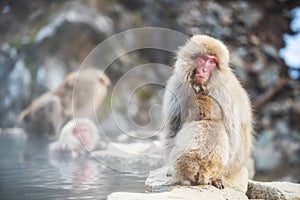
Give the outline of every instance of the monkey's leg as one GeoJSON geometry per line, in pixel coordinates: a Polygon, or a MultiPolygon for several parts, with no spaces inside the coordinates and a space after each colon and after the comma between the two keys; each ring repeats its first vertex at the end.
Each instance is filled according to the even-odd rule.
{"type": "Polygon", "coordinates": [[[199,160],[200,169],[202,169],[201,172],[203,171],[202,177],[203,177],[204,184],[208,184],[213,186],[219,189],[224,189],[224,181],[222,173],[224,168],[224,166],[222,162],[221,156],[220,156],[216,153],[218,152],[212,151],[203,159],[199,160]]]}

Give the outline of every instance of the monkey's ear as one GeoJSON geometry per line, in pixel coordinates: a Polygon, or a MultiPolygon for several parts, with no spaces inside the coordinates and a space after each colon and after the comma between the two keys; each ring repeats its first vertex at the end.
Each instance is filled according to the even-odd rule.
{"type": "Polygon", "coordinates": [[[100,74],[99,81],[100,83],[104,85],[109,86],[111,83],[110,79],[104,74],[102,74],[101,76],[100,74]]]}

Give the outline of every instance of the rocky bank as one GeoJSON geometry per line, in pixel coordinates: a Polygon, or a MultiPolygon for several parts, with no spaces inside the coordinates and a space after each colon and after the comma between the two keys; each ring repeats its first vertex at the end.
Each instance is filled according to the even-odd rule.
{"type": "Polygon", "coordinates": [[[125,200],[129,199],[144,200],[161,199],[176,200],[180,199],[185,200],[194,200],[198,199],[209,200],[213,199],[216,200],[225,200],[232,199],[236,200],[257,199],[282,200],[295,200],[300,199],[300,184],[291,183],[287,182],[261,182],[249,180],[248,185],[248,189],[245,195],[243,192],[234,190],[226,186],[224,190],[220,190],[212,186],[205,185],[203,186],[175,186],[169,184],[171,179],[170,177],[166,177],[166,169],[162,168],[151,172],[145,184],[146,190],[151,193],[133,193],[119,192],[113,193],[107,197],[108,200],[125,200]]]}

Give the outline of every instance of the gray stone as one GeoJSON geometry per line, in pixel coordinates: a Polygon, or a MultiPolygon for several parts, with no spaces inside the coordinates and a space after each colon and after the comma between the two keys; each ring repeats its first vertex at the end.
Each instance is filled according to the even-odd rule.
{"type": "Polygon", "coordinates": [[[91,154],[91,157],[97,160],[103,164],[109,167],[120,171],[127,172],[139,173],[144,172],[148,172],[156,169],[162,166],[163,162],[163,159],[161,155],[155,153],[149,152],[149,148],[153,148],[150,143],[133,143],[129,144],[115,143],[109,143],[107,150],[96,151],[91,154]]]}
{"type": "Polygon", "coordinates": [[[275,47],[269,44],[267,44],[263,46],[263,50],[265,54],[266,53],[269,57],[270,56],[274,58],[278,58],[278,52],[275,47]]]}
{"type": "Polygon", "coordinates": [[[113,33],[112,32],[112,23],[111,19],[105,16],[100,14],[100,13],[93,9],[88,8],[85,4],[82,4],[78,2],[70,2],[66,3],[65,8],[60,12],[62,13],[56,13],[56,16],[52,18],[50,22],[45,26],[40,29],[37,33],[35,38],[35,42],[41,42],[46,39],[46,38],[51,37],[55,34],[60,26],[62,26],[65,21],[72,23],[81,23],[88,24],[88,25],[101,33],[103,32],[109,34],[113,33]],[[74,15],[74,13],[81,13],[81,15],[74,15]]]}
{"type": "Polygon", "coordinates": [[[167,191],[171,188],[172,184],[171,182],[172,180],[171,176],[167,176],[168,171],[168,167],[164,167],[150,172],[148,177],[145,182],[145,186],[147,191],[152,192],[160,192],[167,191]]]}
{"type": "Polygon", "coordinates": [[[255,25],[263,16],[261,12],[257,9],[249,6],[251,5],[245,2],[240,2],[242,3],[237,4],[237,11],[239,11],[239,13],[237,16],[238,19],[242,22],[248,27],[251,27],[255,25]]]}
{"type": "Polygon", "coordinates": [[[287,182],[266,182],[250,181],[249,179],[247,195],[249,199],[263,199],[282,200],[280,199],[289,200],[296,200],[300,199],[300,184],[291,183],[287,182]]]}
{"type": "MultiPolygon", "coordinates": [[[[266,88],[268,88],[274,85],[279,76],[280,72],[280,70],[276,64],[274,65],[270,65],[263,70],[262,71],[259,75],[258,77],[260,82],[260,86],[266,88]]],[[[254,63],[256,69],[263,68],[258,65],[262,65],[263,67],[263,63],[257,61],[257,62],[254,63]]]]}

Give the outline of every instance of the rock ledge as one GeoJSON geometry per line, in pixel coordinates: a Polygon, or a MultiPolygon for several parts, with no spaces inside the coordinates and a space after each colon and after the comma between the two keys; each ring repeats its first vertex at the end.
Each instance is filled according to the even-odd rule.
{"type": "Polygon", "coordinates": [[[300,200],[300,184],[291,183],[287,182],[261,182],[249,180],[247,193],[245,194],[242,192],[234,190],[228,187],[222,190],[220,190],[212,186],[207,185],[201,186],[175,186],[171,184],[171,177],[166,176],[167,172],[167,168],[161,168],[151,172],[145,183],[146,191],[151,193],[135,193],[119,192],[113,193],[108,196],[108,200],[127,200],[131,199],[140,200],[153,200],[157,199],[164,200],[189,200],[204,199],[202,200],[211,199],[217,200],[242,199],[263,199],[286,200],[300,200]]]}

